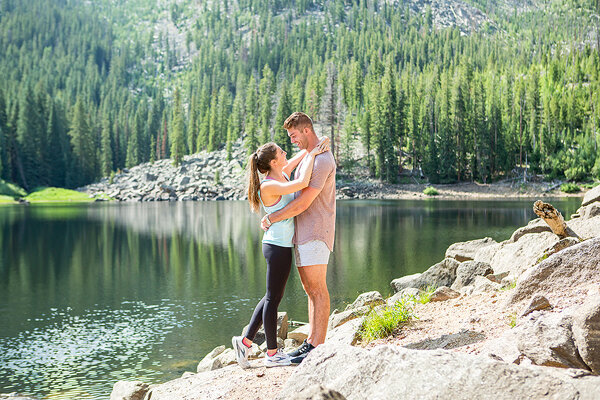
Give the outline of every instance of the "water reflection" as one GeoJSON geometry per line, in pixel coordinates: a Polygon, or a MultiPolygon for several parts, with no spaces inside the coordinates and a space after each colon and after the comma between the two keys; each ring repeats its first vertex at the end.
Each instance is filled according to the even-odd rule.
{"type": "MultiPolygon", "coordinates": [[[[259,216],[250,214],[245,202],[202,203],[95,204],[80,206],[0,207],[0,392],[16,392],[59,399],[94,399],[107,398],[115,381],[121,379],[140,379],[150,383],[175,378],[186,370],[193,370],[200,357],[217,345],[225,343],[247,323],[254,305],[263,296],[265,267],[260,248],[259,216]]],[[[389,295],[389,281],[399,276],[422,271],[442,258],[446,247],[453,242],[489,236],[501,241],[533,217],[530,201],[485,202],[433,201],[364,201],[338,202],[336,247],[329,266],[328,279],[333,308],[342,307],[363,291],[376,290],[389,295]]],[[[295,320],[307,320],[306,300],[297,274],[292,272],[281,307],[295,320]]],[[[578,198],[553,203],[567,216],[581,203],[578,198]]]]}

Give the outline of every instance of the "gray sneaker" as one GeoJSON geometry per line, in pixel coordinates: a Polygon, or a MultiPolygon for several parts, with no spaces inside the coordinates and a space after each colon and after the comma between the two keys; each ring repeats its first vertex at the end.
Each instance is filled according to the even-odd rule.
{"type": "Polygon", "coordinates": [[[265,367],[272,367],[287,366],[291,365],[290,357],[285,353],[284,353],[280,347],[273,356],[265,355],[264,363],[265,367]]]}
{"type": "Polygon", "coordinates": [[[236,357],[237,362],[240,367],[245,369],[250,367],[250,362],[249,364],[248,357],[251,353],[251,349],[246,346],[243,342],[243,336],[234,336],[232,339],[232,343],[234,351],[235,351],[236,357]]]}

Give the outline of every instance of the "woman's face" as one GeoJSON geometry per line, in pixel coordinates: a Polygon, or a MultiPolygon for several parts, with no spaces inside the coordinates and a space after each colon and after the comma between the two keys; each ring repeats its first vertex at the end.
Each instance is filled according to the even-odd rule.
{"type": "Polygon", "coordinates": [[[288,154],[279,147],[277,147],[277,151],[275,159],[271,161],[271,164],[272,168],[282,169],[286,164],[287,166],[287,160],[286,155],[288,154]]]}

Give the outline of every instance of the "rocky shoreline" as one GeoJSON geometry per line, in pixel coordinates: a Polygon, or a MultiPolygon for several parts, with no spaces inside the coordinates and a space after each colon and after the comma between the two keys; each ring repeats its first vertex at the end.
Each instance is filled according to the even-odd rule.
{"type": "MultiPolygon", "coordinates": [[[[250,369],[244,371],[236,365],[233,350],[221,345],[203,358],[194,372],[186,372],[181,378],[158,385],[148,385],[142,382],[122,381],[115,384],[110,400],[217,399],[383,399],[394,398],[513,399],[518,398],[597,399],[600,388],[600,186],[587,192],[579,211],[566,224],[572,236],[560,238],[540,219],[533,220],[527,226],[517,229],[509,239],[499,243],[489,238],[454,244],[448,248],[444,259],[424,272],[396,279],[390,282],[395,295],[385,300],[378,292],[365,292],[343,311],[335,310],[331,315],[326,343],[320,346],[298,367],[286,367],[267,370],[262,366],[263,349],[255,344],[250,369]],[[401,326],[390,337],[365,344],[360,342],[358,332],[366,315],[397,303],[412,301],[416,319],[401,326]],[[415,301],[426,287],[437,287],[427,303],[415,301]]],[[[278,324],[279,347],[291,348],[306,337],[306,325],[290,332],[286,314],[281,312],[278,324]]]]}
{"type": "MultiPolygon", "coordinates": [[[[225,148],[210,153],[205,151],[184,157],[181,165],[174,167],[170,159],[159,160],[152,163],[144,163],[100,180],[76,190],[87,193],[91,197],[100,196],[97,201],[102,201],[106,196],[117,201],[132,202],[165,201],[199,201],[246,200],[245,177],[246,150],[242,147],[242,141],[238,140],[232,147],[230,160],[225,148]]],[[[439,193],[435,198],[446,199],[524,198],[545,197],[581,196],[581,194],[566,194],[559,191],[560,182],[529,182],[525,184],[511,179],[491,184],[481,184],[473,182],[434,185],[439,193]]],[[[338,174],[336,193],[337,199],[416,199],[431,198],[422,192],[430,184],[420,183],[408,175],[403,177],[415,183],[395,184],[386,184],[359,174],[347,173],[338,174]]]]}

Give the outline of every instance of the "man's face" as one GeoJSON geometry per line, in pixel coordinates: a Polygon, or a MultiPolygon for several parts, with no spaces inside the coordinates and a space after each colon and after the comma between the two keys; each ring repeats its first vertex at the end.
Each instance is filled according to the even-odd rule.
{"type": "Polygon", "coordinates": [[[308,141],[306,135],[305,128],[295,127],[287,130],[291,143],[297,145],[300,150],[308,148],[308,141]]]}

